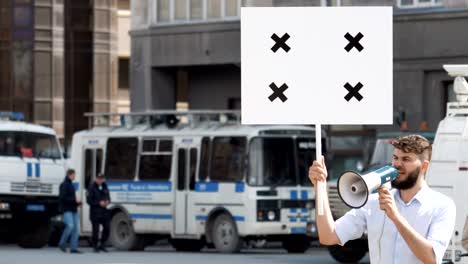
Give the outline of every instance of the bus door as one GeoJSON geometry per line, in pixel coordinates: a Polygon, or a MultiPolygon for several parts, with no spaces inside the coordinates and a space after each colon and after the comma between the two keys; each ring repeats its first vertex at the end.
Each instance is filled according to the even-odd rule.
{"type": "Polygon", "coordinates": [[[82,232],[91,232],[92,228],[89,218],[89,206],[86,201],[87,190],[96,177],[98,173],[102,173],[103,151],[103,146],[84,146],[83,153],[83,159],[84,163],[83,172],[80,179],[77,179],[82,186],[80,196],[83,204],[81,208],[82,208],[81,217],[81,228],[82,232]]]}
{"type": "Polygon", "coordinates": [[[177,162],[177,169],[175,175],[175,192],[174,215],[174,234],[187,234],[188,208],[188,194],[190,190],[194,188],[196,172],[197,158],[197,146],[194,142],[194,138],[184,138],[176,140],[177,162]]]}

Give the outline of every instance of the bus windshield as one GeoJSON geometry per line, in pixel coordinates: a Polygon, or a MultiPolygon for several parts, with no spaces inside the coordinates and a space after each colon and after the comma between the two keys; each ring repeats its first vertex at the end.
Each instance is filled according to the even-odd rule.
{"type": "Polygon", "coordinates": [[[259,137],[251,140],[249,155],[249,184],[253,186],[285,186],[310,185],[308,178],[308,169],[315,154],[315,145],[311,138],[273,138],[267,137],[263,138],[259,137]]]}
{"type": "Polygon", "coordinates": [[[0,156],[24,157],[36,158],[61,159],[61,154],[55,135],[30,132],[10,131],[0,131],[0,156]]]}

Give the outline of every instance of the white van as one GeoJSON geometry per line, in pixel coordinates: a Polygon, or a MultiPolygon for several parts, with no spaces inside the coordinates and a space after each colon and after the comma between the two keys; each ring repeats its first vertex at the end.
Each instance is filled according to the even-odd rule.
{"type": "Polygon", "coordinates": [[[18,244],[23,247],[41,247],[47,244],[50,231],[50,219],[58,214],[58,204],[59,186],[65,175],[65,165],[57,136],[53,129],[42,126],[22,122],[23,117],[22,113],[0,112],[0,232],[3,237],[17,238],[18,244]]]}
{"type": "Polygon", "coordinates": [[[447,113],[445,118],[440,122],[437,130],[433,147],[433,153],[429,169],[427,173],[427,180],[430,187],[452,198],[456,205],[456,223],[451,242],[444,258],[451,263],[468,263],[468,257],[464,257],[467,252],[462,246],[463,229],[468,215],[468,193],[466,189],[468,186],[468,84],[464,77],[468,77],[468,65],[444,65],[445,70],[455,79],[453,88],[457,96],[457,102],[452,102],[447,104],[447,113]]]}

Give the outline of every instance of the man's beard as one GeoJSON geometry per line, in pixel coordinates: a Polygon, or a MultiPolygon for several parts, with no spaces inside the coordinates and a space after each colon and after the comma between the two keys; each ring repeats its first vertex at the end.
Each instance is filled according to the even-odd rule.
{"type": "Polygon", "coordinates": [[[396,188],[402,190],[404,190],[411,189],[416,183],[417,182],[421,167],[417,167],[413,172],[409,173],[407,179],[403,180],[405,181],[397,182],[397,179],[393,180],[391,183],[392,188],[396,188]]]}

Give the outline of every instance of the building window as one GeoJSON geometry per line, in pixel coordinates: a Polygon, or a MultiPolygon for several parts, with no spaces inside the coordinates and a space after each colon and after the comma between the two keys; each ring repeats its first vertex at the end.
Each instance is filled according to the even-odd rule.
{"type": "Polygon", "coordinates": [[[207,0],[207,5],[208,18],[220,18],[221,16],[221,1],[219,0],[207,0]]]}
{"type": "Polygon", "coordinates": [[[158,0],[157,5],[157,9],[158,13],[157,14],[158,22],[166,22],[170,20],[170,4],[169,0],[158,0]]]}
{"type": "Polygon", "coordinates": [[[187,20],[188,18],[187,9],[188,11],[188,0],[176,0],[175,3],[175,20],[187,20]]]}
{"type": "Polygon", "coordinates": [[[241,0],[156,0],[155,10],[154,14],[156,23],[160,25],[171,23],[184,23],[192,21],[214,21],[238,19],[240,18],[240,14],[241,0]]]}
{"type": "Polygon", "coordinates": [[[429,7],[442,6],[442,0],[397,0],[398,7],[403,8],[418,8],[429,7]]]}
{"type": "Polygon", "coordinates": [[[202,19],[203,17],[203,0],[193,0],[191,1],[190,10],[190,18],[193,19],[202,19]]]}
{"type": "Polygon", "coordinates": [[[225,16],[228,17],[235,17],[239,16],[240,12],[239,13],[240,6],[237,2],[236,0],[230,0],[232,1],[227,0],[229,1],[225,1],[225,16]]]}

